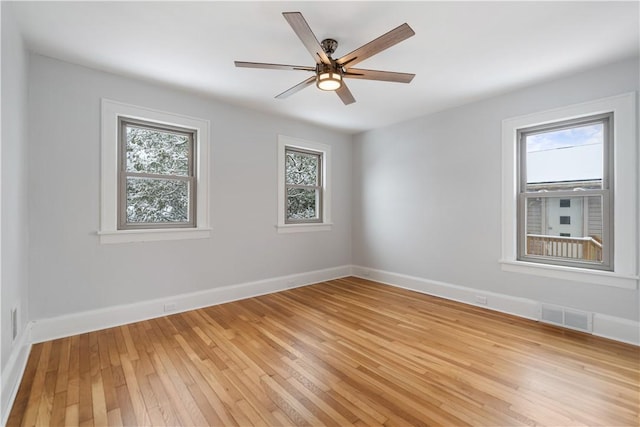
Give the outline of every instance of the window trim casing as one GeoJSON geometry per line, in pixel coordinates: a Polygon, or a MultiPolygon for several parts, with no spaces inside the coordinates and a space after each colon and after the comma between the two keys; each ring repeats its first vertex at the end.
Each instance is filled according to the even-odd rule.
{"type": "MultiPolygon", "coordinates": [[[[518,226],[517,238],[518,260],[549,265],[555,265],[607,271],[613,271],[614,222],[612,222],[614,206],[613,194],[615,190],[614,183],[614,145],[613,131],[614,125],[613,112],[603,114],[589,115],[567,120],[560,120],[540,125],[517,129],[517,171],[518,186],[517,215],[518,226]],[[578,260],[564,260],[559,258],[534,256],[525,254],[526,238],[525,240],[526,213],[525,209],[527,198],[532,196],[545,198],[570,197],[583,197],[586,202],[586,197],[597,196],[602,197],[603,235],[603,264],[596,264],[578,260]],[[599,122],[603,123],[604,127],[603,154],[603,171],[602,188],[582,191],[578,193],[570,190],[561,190],[538,193],[527,192],[526,178],[527,174],[526,156],[524,152],[525,138],[529,135],[567,129],[599,122]]],[[[560,216],[560,224],[567,224],[571,223],[562,223],[562,219],[569,216],[560,216]]]]}
{"type": "Polygon", "coordinates": [[[277,138],[277,207],[277,219],[276,228],[278,233],[306,232],[319,231],[331,231],[333,224],[331,221],[331,146],[329,145],[283,135],[278,135],[277,138]],[[322,168],[321,172],[322,186],[322,201],[321,206],[322,212],[321,217],[323,222],[304,222],[286,223],[286,216],[285,171],[286,154],[285,156],[286,147],[290,147],[314,152],[322,154],[322,168]]]}
{"type": "Polygon", "coordinates": [[[587,102],[502,120],[502,255],[499,261],[503,271],[534,275],[578,282],[632,289],[638,289],[638,231],[640,227],[638,219],[638,202],[640,198],[638,182],[638,167],[640,159],[637,147],[636,91],[587,102]],[[519,261],[517,257],[517,195],[518,191],[517,160],[517,129],[610,112],[613,113],[614,156],[615,168],[613,172],[615,182],[613,199],[614,211],[613,229],[614,237],[614,271],[605,271],[519,261]]]}
{"type": "Polygon", "coordinates": [[[209,213],[209,170],[210,122],[206,120],[138,106],[101,98],[101,142],[100,205],[100,227],[97,233],[102,244],[149,241],[209,238],[211,233],[209,213]],[[195,130],[195,159],[196,195],[197,202],[195,215],[196,227],[182,228],[118,229],[119,147],[119,130],[118,121],[120,117],[162,125],[195,130]]]}

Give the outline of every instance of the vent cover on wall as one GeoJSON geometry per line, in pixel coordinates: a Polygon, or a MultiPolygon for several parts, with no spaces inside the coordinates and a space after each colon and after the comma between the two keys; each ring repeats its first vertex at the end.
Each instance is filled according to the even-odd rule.
{"type": "Polygon", "coordinates": [[[545,304],[541,304],[540,315],[540,320],[543,322],[557,325],[585,332],[591,333],[593,329],[592,320],[592,313],[572,309],[560,306],[545,304]]]}

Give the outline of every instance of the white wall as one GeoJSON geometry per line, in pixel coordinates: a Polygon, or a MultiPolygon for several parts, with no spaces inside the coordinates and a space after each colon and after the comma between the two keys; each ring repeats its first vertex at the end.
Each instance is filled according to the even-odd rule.
{"type": "Polygon", "coordinates": [[[4,423],[10,403],[15,392],[27,357],[29,347],[27,343],[29,335],[27,325],[29,320],[28,305],[28,241],[27,126],[27,101],[28,85],[27,81],[28,59],[21,36],[13,18],[12,3],[1,2],[1,107],[0,172],[0,371],[0,424],[4,423]],[[17,309],[17,337],[13,339],[11,316],[11,309],[17,309]]]}
{"type": "Polygon", "coordinates": [[[210,99],[32,54],[29,59],[29,177],[30,275],[29,294],[31,321],[118,305],[133,303],[269,278],[351,264],[351,136],[292,120],[226,105],[210,99]],[[96,234],[99,222],[100,136],[100,97],[141,106],[211,120],[210,190],[212,235],[211,239],[101,245],[96,234]],[[277,213],[277,133],[332,145],[333,162],[333,231],[281,234],[276,233],[277,213]]]}
{"type": "Polygon", "coordinates": [[[638,90],[638,59],[618,63],[490,99],[361,134],[354,138],[353,205],[353,264],[366,267],[506,295],[566,306],[639,321],[639,291],[544,278],[501,271],[499,261],[501,253],[501,120],[508,118],[638,90]]]}
{"type": "Polygon", "coordinates": [[[28,58],[12,15],[11,3],[2,2],[2,65],[1,146],[0,205],[1,229],[0,267],[1,301],[0,315],[2,319],[1,326],[1,365],[3,376],[8,362],[14,348],[11,326],[11,309],[18,307],[19,335],[23,331],[28,319],[27,306],[27,259],[28,219],[27,198],[27,136],[26,125],[27,103],[27,70],[28,58]]]}

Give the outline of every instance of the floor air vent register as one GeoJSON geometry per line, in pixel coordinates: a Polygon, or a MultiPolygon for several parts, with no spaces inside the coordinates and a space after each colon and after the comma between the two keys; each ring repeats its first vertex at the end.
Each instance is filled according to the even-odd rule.
{"type": "Polygon", "coordinates": [[[593,318],[592,313],[583,311],[576,310],[560,306],[545,304],[541,304],[540,313],[540,321],[572,329],[590,333],[593,331],[593,318]]]}

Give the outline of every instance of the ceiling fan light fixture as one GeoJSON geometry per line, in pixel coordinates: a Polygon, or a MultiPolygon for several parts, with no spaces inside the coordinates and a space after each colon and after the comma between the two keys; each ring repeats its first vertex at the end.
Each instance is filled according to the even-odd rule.
{"type": "Polygon", "coordinates": [[[331,71],[327,71],[318,73],[317,80],[316,84],[319,89],[326,91],[334,91],[339,89],[342,85],[342,77],[339,72],[331,71]]]}
{"type": "Polygon", "coordinates": [[[257,68],[284,70],[296,70],[316,73],[276,96],[277,99],[282,99],[316,83],[317,88],[324,91],[334,91],[345,105],[354,103],[355,99],[343,79],[348,78],[408,83],[413,79],[414,74],[351,68],[356,64],[391,47],[416,34],[409,25],[405,23],[338,59],[331,58],[338,46],[338,42],[334,39],[325,39],[319,42],[306,21],[300,12],[283,12],[284,17],[305,47],[314,59],[315,63],[313,67],[305,66],[235,61],[236,67],[257,68]]]}

